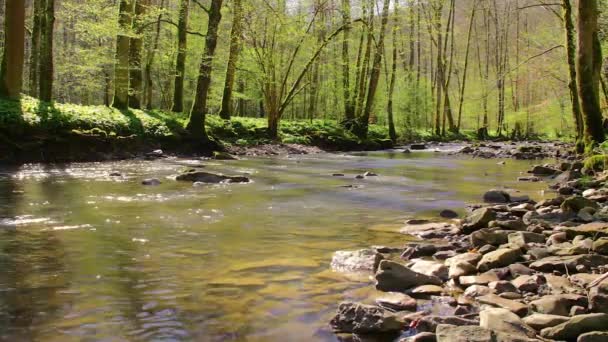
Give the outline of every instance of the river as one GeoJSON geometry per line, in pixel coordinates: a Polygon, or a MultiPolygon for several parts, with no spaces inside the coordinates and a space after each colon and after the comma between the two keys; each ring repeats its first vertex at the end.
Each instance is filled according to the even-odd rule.
{"type": "Polygon", "coordinates": [[[540,199],[547,184],[516,182],[517,176],[529,168],[530,162],[507,160],[505,166],[494,161],[430,152],[402,153],[398,150],[381,152],[248,158],[236,161],[209,161],[177,159],[50,165],[31,164],[16,168],[0,168],[0,339],[10,341],[112,341],[135,340],[179,341],[336,341],[326,325],[340,300],[359,300],[371,296],[369,282],[356,281],[328,269],[333,251],[363,248],[373,245],[401,246],[405,240],[397,231],[404,220],[413,217],[435,217],[441,209],[454,209],[463,214],[466,203],[478,202],[483,191],[502,186],[540,199]],[[199,186],[177,182],[169,178],[182,170],[199,166],[207,171],[249,175],[254,183],[199,186]],[[150,188],[139,184],[146,177],[158,177],[163,184],[150,188]],[[353,177],[368,170],[379,174],[359,181],[353,177]],[[123,177],[109,177],[110,171],[120,171],[123,177]],[[333,177],[332,173],[344,173],[345,177],[333,177]]]}

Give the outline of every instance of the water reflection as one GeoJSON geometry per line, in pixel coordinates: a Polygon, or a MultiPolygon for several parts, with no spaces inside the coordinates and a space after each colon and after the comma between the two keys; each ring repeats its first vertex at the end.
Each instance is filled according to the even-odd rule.
{"type": "Polygon", "coordinates": [[[361,300],[374,296],[366,278],[352,279],[328,270],[331,253],[338,249],[351,249],[377,245],[400,246],[405,240],[396,232],[402,220],[412,215],[435,216],[439,210],[447,208],[461,210],[467,202],[478,201],[480,193],[497,184],[538,197],[546,185],[516,183],[517,175],[530,164],[512,161],[501,167],[495,161],[463,159],[434,153],[411,153],[389,152],[352,155],[322,155],[285,158],[256,158],[225,162],[190,160],[137,161],[59,165],[29,165],[17,170],[0,170],[0,219],[5,219],[0,239],[0,293],[0,329],[2,339],[59,341],[72,340],[235,340],[260,341],[277,340],[306,341],[314,340],[335,341],[336,337],[327,330],[326,323],[340,300],[361,300]],[[186,167],[202,167],[211,172],[252,175],[253,184],[194,187],[173,181],[170,177],[186,167]],[[159,187],[142,187],[141,178],[158,177],[164,181],[159,187]],[[372,170],[380,176],[357,180],[354,176],[372,170]],[[113,170],[121,171],[123,177],[109,177],[113,170]],[[344,173],[345,177],[332,177],[332,173],[344,173]]]}

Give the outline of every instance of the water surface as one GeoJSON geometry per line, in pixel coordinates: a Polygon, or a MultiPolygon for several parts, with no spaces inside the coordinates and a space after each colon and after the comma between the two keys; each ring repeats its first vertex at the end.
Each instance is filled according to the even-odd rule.
{"type": "Polygon", "coordinates": [[[178,341],[335,341],[326,324],[340,300],[367,298],[370,290],[368,282],[357,282],[328,269],[333,251],[362,248],[372,245],[401,246],[405,238],[395,232],[405,219],[415,216],[435,216],[439,210],[448,208],[463,212],[466,204],[479,201],[481,192],[502,186],[540,199],[547,184],[518,183],[515,178],[531,164],[509,160],[498,166],[497,161],[450,156],[444,153],[387,151],[355,154],[329,154],[259,158],[223,162],[179,159],[54,165],[27,165],[16,169],[0,168],[0,339],[10,341],[30,340],[51,341],[113,341],[136,340],[178,341]],[[207,171],[249,175],[255,181],[250,184],[212,185],[198,187],[173,181],[170,176],[191,167],[203,167],[207,171]],[[164,183],[156,187],[141,186],[142,178],[157,177],[164,183]],[[357,180],[353,176],[371,170],[380,176],[357,180]],[[120,171],[124,177],[109,177],[113,170],[120,171]],[[333,173],[344,173],[346,177],[332,177],[333,173]]]}

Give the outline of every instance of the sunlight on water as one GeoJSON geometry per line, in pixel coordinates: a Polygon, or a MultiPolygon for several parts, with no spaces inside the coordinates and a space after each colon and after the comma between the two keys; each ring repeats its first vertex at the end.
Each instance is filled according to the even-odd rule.
{"type": "Polygon", "coordinates": [[[370,275],[355,276],[336,273],[328,269],[333,251],[362,248],[374,245],[401,246],[407,239],[396,233],[404,220],[413,216],[436,217],[439,210],[449,208],[464,214],[465,204],[478,201],[482,192],[498,185],[540,199],[547,184],[516,183],[517,176],[531,164],[508,160],[503,167],[494,160],[474,160],[430,152],[406,154],[390,151],[386,152],[245,159],[227,162],[176,159],[59,165],[27,165],[17,169],[0,170],[0,323],[0,338],[11,341],[32,340],[57,341],[84,340],[145,340],[332,341],[337,338],[328,330],[327,322],[341,300],[365,300],[377,294],[369,285],[370,275]],[[183,169],[202,167],[209,172],[250,176],[254,183],[194,186],[172,180],[183,169]],[[141,186],[141,179],[160,178],[162,185],[151,187],[141,186]],[[366,171],[373,171],[380,176],[354,179],[366,171]],[[114,171],[121,176],[109,176],[114,171]]]}

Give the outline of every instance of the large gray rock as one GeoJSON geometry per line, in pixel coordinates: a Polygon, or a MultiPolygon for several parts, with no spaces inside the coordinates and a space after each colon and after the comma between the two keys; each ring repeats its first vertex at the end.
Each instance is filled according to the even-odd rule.
{"type": "Polygon", "coordinates": [[[417,306],[417,301],[413,298],[403,293],[395,292],[391,292],[384,294],[376,299],[376,303],[380,306],[391,310],[400,311],[412,311],[416,310],[417,306]]]}
{"type": "Polygon", "coordinates": [[[572,317],[567,321],[554,327],[546,328],[541,331],[541,336],[547,338],[557,340],[576,340],[581,335],[588,332],[599,331],[604,331],[608,325],[608,314],[600,313],[594,313],[592,314],[580,315],[572,317]]]}
{"type": "Polygon", "coordinates": [[[205,183],[210,183],[214,184],[221,183],[249,183],[250,179],[246,177],[242,176],[228,176],[220,174],[215,174],[207,172],[199,171],[190,171],[176,176],[176,181],[183,181],[205,183]]]}
{"type": "Polygon", "coordinates": [[[561,210],[565,213],[577,214],[582,208],[590,207],[596,209],[600,208],[596,202],[581,196],[573,196],[566,199],[561,205],[561,210]]]}
{"type": "Polygon", "coordinates": [[[596,238],[601,237],[608,237],[608,222],[593,222],[574,227],[570,227],[562,229],[567,235],[567,239],[572,239],[576,236],[581,235],[588,237],[596,238]]]}
{"type": "Polygon", "coordinates": [[[514,279],[511,282],[519,292],[529,292],[536,293],[540,286],[546,283],[546,278],[541,275],[521,275],[514,279]]]}
{"type": "Polygon", "coordinates": [[[552,327],[556,326],[569,320],[569,317],[564,316],[543,314],[538,313],[534,313],[534,314],[527,316],[523,320],[527,325],[539,331],[545,328],[552,327]]]}
{"type": "Polygon", "coordinates": [[[499,331],[515,335],[521,335],[529,337],[534,337],[536,334],[534,330],[529,326],[518,316],[509,310],[502,308],[488,308],[480,312],[480,321],[479,326],[494,331],[499,331]]]}
{"type": "Polygon", "coordinates": [[[471,264],[472,265],[476,266],[481,259],[482,258],[482,254],[474,252],[468,252],[460,254],[459,254],[449,258],[444,261],[446,262],[444,262],[446,266],[450,266],[453,264],[458,263],[463,261],[471,264]]]}
{"type": "Polygon", "coordinates": [[[608,256],[598,255],[584,254],[586,255],[558,256],[551,256],[536,261],[530,264],[530,268],[540,272],[549,273],[556,271],[565,273],[567,271],[571,273],[578,273],[577,266],[582,265],[588,269],[608,264],[608,256]]]}
{"type": "Polygon", "coordinates": [[[337,251],[333,254],[331,265],[332,269],[342,272],[362,272],[364,271],[375,272],[381,260],[384,259],[382,255],[373,249],[361,249],[363,250],[351,251],[337,251]]]}
{"type": "Polygon", "coordinates": [[[544,235],[530,232],[516,232],[508,235],[508,243],[522,248],[526,247],[530,243],[539,243],[544,244],[546,239],[544,235]]]}
{"type": "Polygon", "coordinates": [[[432,261],[432,260],[417,259],[412,261],[412,265],[410,265],[410,269],[415,272],[423,274],[428,276],[432,276],[437,277],[443,280],[448,280],[448,268],[441,262],[432,261]]]}
{"type": "Polygon", "coordinates": [[[532,310],[539,313],[553,315],[568,316],[572,307],[575,306],[580,306],[587,307],[587,298],[583,296],[571,294],[563,294],[559,295],[548,295],[529,303],[532,310]]]}
{"type": "Polygon", "coordinates": [[[337,313],[330,322],[330,325],[335,332],[346,333],[354,333],[363,334],[376,333],[395,332],[404,329],[404,323],[398,320],[396,316],[379,307],[365,305],[358,303],[346,302],[339,305],[337,313]]]}
{"type": "Polygon", "coordinates": [[[464,234],[469,234],[479,229],[487,227],[490,221],[496,220],[496,215],[495,211],[490,208],[481,208],[474,211],[465,219],[465,223],[462,225],[461,229],[464,234]]]}
{"type": "Polygon", "coordinates": [[[535,165],[532,170],[528,172],[531,173],[537,176],[551,176],[561,172],[560,171],[552,168],[550,167],[539,165],[535,165]]]}
{"type": "Polygon", "coordinates": [[[483,272],[495,268],[504,267],[509,265],[517,261],[522,255],[521,250],[517,249],[503,248],[498,249],[498,250],[485,254],[480,261],[477,266],[478,270],[483,272]]]}
{"type": "Polygon", "coordinates": [[[396,291],[404,291],[417,286],[426,285],[441,285],[442,283],[441,279],[433,276],[429,276],[415,272],[403,265],[393,261],[385,260],[382,260],[379,265],[378,270],[375,276],[376,280],[376,289],[387,292],[396,291]]]}
{"type": "Polygon", "coordinates": [[[451,279],[457,279],[462,276],[465,276],[473,274],[477,272],[477,268],[468,262],[464,261],[458,261],[460,262],[453,263],[450,265],[448,274],[448,278],[451,279]]]}

